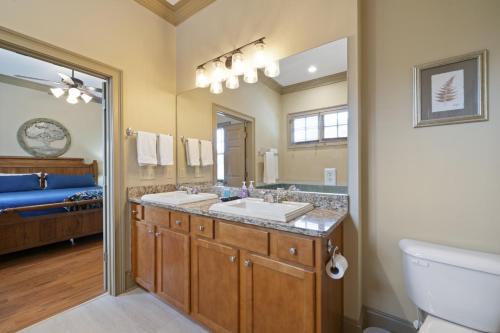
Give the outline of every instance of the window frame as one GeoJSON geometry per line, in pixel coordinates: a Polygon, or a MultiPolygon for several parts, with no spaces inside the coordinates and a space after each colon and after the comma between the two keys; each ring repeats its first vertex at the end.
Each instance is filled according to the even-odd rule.
{"type": "MultiPolygon", "coordinates": [[[[287,125],[288,149],[296,149],[312,147],[317,147],[335,145],[346,145],[350,131],[348,131],[347,137],[335,138],[324,138],[324,115],[332,113],[338,113],[346,111],[349,112],[347,104],[335,106],[293,113],[287,114],[287,125]],[[318,140],[294,143],[293,140],[294,130],[293,123],[296,118],[318,115],[318,140]]],[[[347,124],[349,129],[349,118],[347,124]]]]}

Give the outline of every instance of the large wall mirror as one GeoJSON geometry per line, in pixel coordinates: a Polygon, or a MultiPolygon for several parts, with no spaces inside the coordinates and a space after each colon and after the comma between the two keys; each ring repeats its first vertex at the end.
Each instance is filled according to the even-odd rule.
{"type": "Polygon", "coordinates": [[[347,143],[349,118],[347,72],[347,39],[343,38],[280,60],[280,74],[272,79],[259,70],[257,83],[248,84],[240,77],[238,89],[227,89],[223,84],[223,92],[215,94],[208,88],[199,88],[185,92],[177,96],[177,183],[198,182],[216,183],[239,187],[244,182],[254,181],[257,188],[295,188],[299,190],[313,192],[347,193],[347,143]],[[190,144],[201,141],[202,158],[199,166],[190,159],[190,144]],[[206,147],[210,144],[212,148],[212,159],[206,157],[206,147]]]}

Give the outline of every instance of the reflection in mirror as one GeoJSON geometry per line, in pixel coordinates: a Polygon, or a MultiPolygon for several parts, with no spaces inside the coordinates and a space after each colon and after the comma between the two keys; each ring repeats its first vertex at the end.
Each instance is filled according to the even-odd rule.
{"type": "Polygon", "coordinates": [[[340,193],[347,193],[347,146],[349,110],[347,104],[347,39],[341,39],[280,60],[280,76],[268,78],[259,70],[257,83],[249,84],[241,81],[238,89],[225,89],[221,94],[212,94],[209,89],[196,89],[182,93],[177,97],[178,169],[178,183],[200,182],[221,183],[230,186],[240,187],[243,181],[254,181],[257,188],[296,188],[302,191],[340,193]],[[201,162],[201,166],[189,166],[186,157],[186,143],[188,138],[210,141],[212,145],[213,165],[201,162]]]}

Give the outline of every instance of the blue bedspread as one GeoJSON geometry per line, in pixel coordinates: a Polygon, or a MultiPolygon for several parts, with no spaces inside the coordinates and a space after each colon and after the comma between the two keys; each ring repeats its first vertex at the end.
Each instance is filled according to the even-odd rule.
{"type": "MultiPolygon", "coordinates": [[[[7,208],[13,208],[25,206],[37,205],[62,202],[69,197],[79,192],[97,190],[103,189],[99,186],[94,187],[72,188],[59,189],[12,192],[0,193],[0,211],[7,208]]],[[[66,212],[66,208],[56,208],[54,209],[49,209],[40,211],[24,212],[21,215],[25,217],[30,216],[36,216],[60,212],[66,212]]]]}

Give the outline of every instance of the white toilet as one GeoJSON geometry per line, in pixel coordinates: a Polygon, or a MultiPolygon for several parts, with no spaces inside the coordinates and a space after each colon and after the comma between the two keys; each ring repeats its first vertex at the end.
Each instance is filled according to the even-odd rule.
{"type": "Polygon", "coordinates": [[[418,333],[464,333],[477,332],[500,333],[500,255],[471,251],[412,240],[404,239],[398,244],[403,252],[403,266],[407,291],[408,295],[418,308],[428,314],[418,333]]]}

